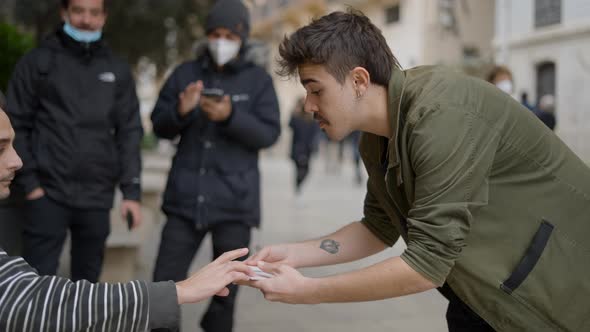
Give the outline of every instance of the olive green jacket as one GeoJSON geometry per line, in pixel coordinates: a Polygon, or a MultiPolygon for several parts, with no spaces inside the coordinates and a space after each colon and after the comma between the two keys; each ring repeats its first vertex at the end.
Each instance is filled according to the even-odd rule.
{"type": "Polygon", "coordinates": [[[360,142],[360,151],[369,175],[363,223],[386,244],[393,245],[401,235],[408,247],[401,257],[412,268],[439,286],[447,282],[456,294],[493,327],[500,331],[590,331],[590,173],[590,169],[532,113],[510,97],[486,82],[439,67],[420,67],[404,71],[394,70],[389,89],[389,114],[393,137],[389,139],[365,133],[360,142]]]}

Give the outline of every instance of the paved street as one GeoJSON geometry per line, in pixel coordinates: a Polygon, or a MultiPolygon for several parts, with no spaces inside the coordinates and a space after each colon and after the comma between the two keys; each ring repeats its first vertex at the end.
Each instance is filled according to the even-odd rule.
{"type": "MultiPolygon", "coordinates": [[[[446,301],[436,291],[397,299],[369,303],[310,305],[288,305],[267,302],[257,290],[242,288],[238,300],[235,331],[240,332],[267,332],[274,331],[289,332],[312,331],[364,332],[381,331],[447,331],[444,316],[446,301]]],[[[263,225],[261,230],[254,233],[253,247],[279,242],[300,240],[320,236],[335,230],[349,222],[360,219],[365,186],[357,186],[354,182],[352,167],[345,164],[339,173],[333,169],[327,171],[324,161],[316,161],[301,197],[294,197],[292,182],[292,167],[288,160],[267,157],[261,160],[263,192],[263,225]]],[[[392,249],[363,261],[335,267],[316,268],[301,270],[307,276],[322,276],[370,265],[387,257],[400,254],[404,245],[398,244],[392,249]]],[[[149,280],[160,235],[155,233],[142,252],[141,276],[149,280]]],[[[199,331],[198,324],[200,317],[206,308],[206,303],[183,307],[183,331],[199,331]]],[[[208,239],[193,262],[192,270],[207,263],[211,257],[211,245],[208,239]]]]}

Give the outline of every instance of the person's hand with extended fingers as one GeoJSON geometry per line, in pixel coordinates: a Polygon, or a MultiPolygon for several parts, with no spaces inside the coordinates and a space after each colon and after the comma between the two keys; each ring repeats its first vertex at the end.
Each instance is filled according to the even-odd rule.
{"type": "Polygon", "coordinates": [[[222,255],[214,261],[204,267],[187,279],[176,283],[178,302],[179,304],[188,303],[196,303],[215,295],[220,296],[226,296],[230,294],[227,285],[241,281],[247,281],[254,274],[249,267],[243,262],[234,260],[248,254],[248,248],[243,248],[227,252],[222,255]]]}
{"type": "Polygon", "coordinates": [[[216,98],[211,98],[203,96],[200,101],[200,106],[202,110],[207,116],[211,121],[217,122],[221,122],[227,120],[231,114],[232,110],[232,106],[229,95],[225,95],[219,100],[214,99],[216,98]]]}
{"type": "Polygon", "coordinates": [[[291,246],[287,244],[278,244],[264,247],[246,260],[245,263],[249,265],[256,266],[262,261],[262,262],[287,265],[292,267],[296,267],[294,259],[294,255],[292,252],[291,246]]]}
{"type": "Polygon", "coordinates": [[[201,96],[201,92],[203,89],[203,82],[199,80],[200,81],[190,83],[179,95],[178,112],[181,117],[185,117],[194,110],[199,103],[201,96]]]}
{"type": "Polygon", "coordinates": [[[273,275],[272,277],[248,282],[247,285],[258,289],[264,294],[264,298],[269,301],[293,304],[315,304],[313,297],[313,279],[305,277],[295,269],[287,265],[259,262],[258,267],[263,271],[273,275]]]}

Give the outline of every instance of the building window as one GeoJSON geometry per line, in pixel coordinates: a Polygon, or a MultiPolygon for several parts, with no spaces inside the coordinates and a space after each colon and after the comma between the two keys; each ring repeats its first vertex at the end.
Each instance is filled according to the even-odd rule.
{"type": "Polygon", "coordinates": [[[540,99],[540,98],[546,95],[550,95],[555,96],[556,92],[556,68],[555,63],[551,62],[543,62],[537,66],[537,103],[540,99]]]}
{"type": "Polygon", "coordinates": [[[386,24],[391,24],[396,23],[400,21],[400,6],[398,3],[397,5],[391,6],[385,9],[385,16],[386,24]]]}
{"type": "Polygon", "coordinates": [[[472,59],[476,59],[480,57],[480,53],[478,48],[474,46],[464,46],[463,49],[463,58],[466,60],[472,59]]]}
{"type": "Polygon", "coordinates": [[[560,23],[561,21],[561,0],[535,0],[535,27],[538,28],[560,23]]]}

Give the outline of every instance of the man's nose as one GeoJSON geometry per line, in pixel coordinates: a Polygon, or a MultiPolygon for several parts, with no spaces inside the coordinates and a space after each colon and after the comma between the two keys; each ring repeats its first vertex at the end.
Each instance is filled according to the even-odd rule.
{"type": "Polygon", "coordinates": [[[23,164],[21,159],[14,148],[11,148],[11,154],[9,160],[9,168],[12,170],[16,171],[22,168],[23,164]]]}
{"type": "Polygon", "coordinates": [[[90,13],[86,12],[82,14],[82,23],[84,30],[90,30],[92,19],[90,13]]]}
{"type": "Polygon", "coordinates": [[[317,112],[317,107],[315,107],[315,105],[310,102],[308,98],[306,98],[304,105],[304,111],[311,114],[317,112]]]}

